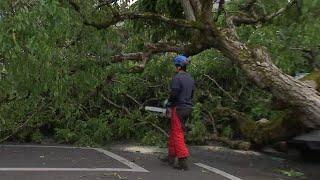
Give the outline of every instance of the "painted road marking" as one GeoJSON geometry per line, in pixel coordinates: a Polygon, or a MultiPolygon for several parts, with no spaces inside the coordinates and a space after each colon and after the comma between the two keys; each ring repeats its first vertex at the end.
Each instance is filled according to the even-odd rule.
{"type": "Polygon", "coordinates": [[[243,180],[239,178],[225,172],[220,170],[206,165],[201,163],[195,163],[195,165],[196,165],[210,171],[220,175],[231,180],[243,180]]]}
{"type": "Polygon", "coordinates": [[[132,169],[138,172],[150,172],[145,169],[130,161],[124,158],[109,151],[103,150],[105,149],[97,148],[92,148],[95,150],[115,159],[124,164],[128,166],[132,169]]]}
{"type": "Polygon", "coordinates": [[[118,171],[137,172],[149,172],[149,171],[130,161],[124,158],[109,151],[99,148],[81,147],[61,146],[51,146],[31,145],[0,145],[0,147],[20,147],[41,148],[52,148],[73,149],[94,150],[95,150],[120,162],[131,168],[0,168],[0,171],[118,171]]]}
{"type": "Polygon", "coordinates": [[[103,172],[107,171],[118,172],[150,172],[148,171],[142,171],[134,169],[118,168],[0,168],[0,171],[36,171],[42,172],[55,171],[86,171],[95,172],[99,172],[103,171],[103,172]]]}

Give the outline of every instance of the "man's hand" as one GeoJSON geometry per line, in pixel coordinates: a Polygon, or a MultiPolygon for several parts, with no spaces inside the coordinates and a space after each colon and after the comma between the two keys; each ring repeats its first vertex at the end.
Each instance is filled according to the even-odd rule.
{"type": "Polygon", "coordinates": [[[172,102],[168,101],[168,99],[166,99],[163,104],[164,107],[167,108],[172,106],[172,102]]]}

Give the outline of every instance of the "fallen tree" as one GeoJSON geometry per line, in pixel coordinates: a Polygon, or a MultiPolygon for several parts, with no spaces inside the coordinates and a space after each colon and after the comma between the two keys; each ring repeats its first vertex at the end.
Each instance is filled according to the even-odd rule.
{"type": "MultiPolygon", "coordinates": [[[[290,71],[277,63],[278,52],[289,49],[296,49],[305,53],[309,58],[307,64],[317,68],[317,53],[315,44],[306,47],[302,44],[296,45],[297,40],[292,46],[270,46],[267,35],[259,41],[252,42],[250,38],[254,32],[264,34],[263,28],[271,28],[267,31],[275,34],[278,28],[285,30],[278,23],[292,19],[284,17],[294,14],[301,16],[310,13],[318,13],[317,9],[309,12],[301,8],[301,1],[278,2],[271,5],[268,1],[233,1],[229,3],[203,0],[174,1],[160,0],[155,1],[141,0],[130,6],[125,5],[125,1],[94,1],[61,0],[42,3],[32,1],[0,2],[2,44],[0,49],[2,74],[1,91],[0,123],[4,126],[1,136],[6,137],[13,131],[12,139],[21,135],[21,139],[29,139],[33,128],[37,128],[37,138],[49,131],[67,143],[95,141],[101,143],[111,137],[116,139],[125,137],[138,136],[132,129],[134,124],[149,124],[148,128],[141,128],[147,137],[151,131],[164,133],[165,124],[154,117],[144,118],[143,105],[159,105],[158,101],[164,99],[171,70],[168,61],[174,53],[183,53],[195,57],[195,63],[190,68],[201,85],[199,92],[195,97],[197,101],[204,104],[213,117],[220,114],[234,121],[229,121],[245,140],[255,144],[259,144],[289,137],[293,131],[287,132],[287,122],[298,125],[297,121],[303,122],[304,126],[313,129],[319,127],[319,93],[303,82],[292,78],[295,72],[310,72],[310,68],[296,68],[290,71]],[[285,123],[277,121],[260,126],[253,121],[274,115],[269,106],[261,113],[252,111],[257,103],[261,105],[263,100],[252,100],[250,94],[254,94],[253,99],[260,97],[270,103],[270,91],[275,98],[304,118],[285,119],[285,123]],[[45,110],[23,124],[21,121],[28,112],[34,112],[33,107],[44,99],[53,103],[45,110]],[[253,116],[242,121],[231,115],[238,111],[253,116]],[[228,107],[230,111],[212,113],[220,107],[228,107]],[[271,132],[277,131],[282,132],[280,137],[271,132]],[[221,59],[225,65],[221,66],[217,65],[221,59]],[[268,45],[268,50],[259,44],[268,45]],[[219,9],[213,9],[214,3],[219,9]]],[[[303,61],[290,56],[287,67],[302,65],[303,61]]],[[[240,144],[215,135],[215,139],[233,146],[240,144]]],[[[279,32],[279,39],[293,36],[279,32]]],[[[218,127],[212,130],[217,132],[224,128],[218,127]]],[[[279,57],[286,59],[284,54],[279,53],[279,57]]],[[[214,120],[221,124],[220,118],[214,120]]],[[[309,35],[308,39],[316,39],[309,35]]],[[[293,28],[300,29],[300,25],[293,28]]],[[[199,134],[204,134],[198,129],[199,134]]]]}
{"type": "MultiPolygon", "coordinates": [[[[128,12],[124,11],[111,4],[107,4],[108,9],[112,12],[112,18],[102,23],[92,22],[82,14],[80,6],[74,0],[69,0],[71,7],[81,15],[84,24],[99,29],[105,29],[120,22],[127,20],[141,20],[167,23],[176,28],[184,28],[192,30],[193,36],[188,39],[188,44],[173,45],[163,42],[145,46],[146,51],[142,52],[123,55],[114,56],[115,61],[131,60],[140,61],[144,64],[148,62],[148,57],[153,54],[164,52],[173,52],[184,53],[191,56],[199,53],[207,49],[214,48],[220,51],[223,55],[231,60],[241,68],[252,81],[256,83],[259,87],[269,90],[275,96],[303,113],[306,118],[302,121],[305,126],[312,129],[316,129],[320,127],[320,93],[306,84],[286,74],[273,64],[272,60],[266,48],[262,47],[251,47],[247,44],[240,41],[237,32],[237,26],[242,25],[250,25],[261,24],[269,22],[281,15],[297,3],[297,0],[290,0],[287,5],[271,13],[257,13],[253,7],[258,1],[252,0],[248,1],[243,7],[241,12],[230,16],[227,12],[226,22],[228,26],[222,26],[214,21],[214,15],[212,12],[214,1],[210,0],[188,0],[180,2],[186,19],[177,19],[166,16],[159,13],[147,12],[128,12]]],[[[221,9],[225,6],[220,3],[217,15],[220,15],[221,9]]]]}

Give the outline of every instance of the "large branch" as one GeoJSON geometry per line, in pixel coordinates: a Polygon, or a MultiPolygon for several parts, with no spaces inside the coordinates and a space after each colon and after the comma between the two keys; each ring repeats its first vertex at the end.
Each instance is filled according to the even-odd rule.
{"type": "Polygon", "coordinates": [[[154,54],[158,53],[173,52],[184,52],[186,49],[186,47],[184,46],[171,45],[167,43],[160,43],[154,44],[150,43],[145,45],[145,51],[141,52],[132,53],[117,55],[116,54],[113,58],[113,62],[122,62],[128,60],[141,61],[145,59],[147,59],[154,54]]]}
{"type": "Polygon", "coordinates": [[[211,46],[207,44],[192,44],[177,46],[179,45],[173,45],[169,43],[160,43],[152,44],[154,43],[150,43],[145,45],[145,51],[133,53],[122,54],[116,55],[112,57],[112,62],[114,63],[118,63],[130,60],[131,61],[133,61],[142,62],[142,63],[138,65],[131,68],[129,72],[132,73],[140,73],[144,71],[145,66],[151,58],[154,55],[158,53],[174,52],[177,53],[185,54],[189,56],[195,55],[203,51],[211,48],[211,46]]]}
{"type": "Polygon", "coordinates": [[[188,0],[178,0],[181,4],[182,7],[187,20],[195,21],[196,20],[195,13],[195,12],[190,1],[188,0]]]}
{"type": "Polygon", "coordinates": [[[213,3],[214,5],[213,0],[202,0],[201,3],[202,3],[201,16],[201,21],[206,23],[207,24],[211,24],[213,16],[212,17],[213,3]]]}
{"type": "Polygon", "coordinates": [[[179,27],[195,29],[205,30],[207,29],[205,25],[201,23],[197,22],[190,21],[182,19],[177,19],[171,18],[158,14],[157,14],[146,12],[142,13],[123,13],[113,17],[112,19],[103,23],[90,22],[87,20],[83,23],[86,25],[92,26],[98,29],[105,29],[120,22],[127,20],[136,20],[140,19],[147,20],[159,21],[167,23],[171,25],[177,26],[179,27]]]}
{"type": "Polygon", "coordinates": [[[115,63],[117,63],[129,60],[136,61],[143,61],[148,59],[153,55],[159,53],[173,52],[178,53],[182,53],[187,55],[190,56],[197,54],[205,50],[210,48],[210,46],[209,45],[201,44],[197,44],[179,45],[175,45],[168,43],[160,43],[152,44],[154,43],[150,43],[145,45],[145,51],[133,53],[122,54],[113,56],[113,60],[111,60],[115,63]]]}
{"type": "Polygon", "coordinates": [[[275,12],[269,14],[269,15],[257,17],[258,18],[252,17],[250,17],[244,14],[243,14],[236,16],[231,16],[228,18],[229,24],[231,21],[234,25],[249,24],[265,23],[268,22],[282,14],[286,11],[298,1],[295,0],[291,0],[285,7],[281,8],[275,12]]]}
{"type": "MultiPolygon", "coordinates": [[[[258,17],[254,16],[248,16],[248,15],[244,13],[240,13],[239,15],[234,15],[227,18],[226,22],[228,27],[227,31],[229,31],[230,35],[234,36],[229,38],[238,39],[238,35],[236,30],[236,26],[238,26],[242,24],[248,24],[246,25],[253,24],[264,23],[268,22],[282,14],[284,12],[296,3],[296,0],[292,0],[284,7],[279,9],[278,11],[271,13],[268,15],[258,17]]],[[[250,5],[254,4],[257,1],[251,0],[250,3],[251,1],[250,5]]]]}
{"type": "Polygon", "coordinates": [[[83,20],[83,24],[94,27],[98,29],[106,29],[113,25],[115,25],[126,20],[146,20],[159,21],[172,25],[179,27],[203,30],[207,30],[208,28],[203,24],[199,22],[192,21],[181,19],[170,18],[162,15],[148,12],[140,13],[134,12],[122,13],[119,11],[109,6],[109,8],[111,8],[113,17],[106,21],[101,23],[93,22],[90,21],[82,14],[80,6],[73,0],[68,0],[68,2],[75,11],[79,13],[83,20]]]}
{"type": "MultiPolygon", "coordinates": [[[[67,0],[73,9],[81,15],[84,24],[90,26],[94,27],[98,29],[106,29],[113,25],[126,20],[132,20],[141,19],[155,21],[159,21],[167,23],[173,25],[177,27],[188,28],[196,29],[206,31],[211,31],[210,27],[206,25],[202,22],[192,21],[181,19],[168,18],[168,17],[158,14],[151,13],[147,12],[141,13],[131,13],[133,12],[125,13],[121,13],[109,6],[107,6],[113,10],[113,17],[109,20],[103,23],[90,22],[84,15],[82,15],[80,6],[73,1],[75,0],[67,0]]],[[[179,46],[166,43],[150,44],[146,45],[146,50],[142,52],[123,54],[113,56],[113,62],[122,62],[128,60],[142,61],[146,62],[153,54],[160,53],[171,52],[184,53],[188,55],[194,55],[212,47],[212,46],[207,43],[198,43],[187,45],[179,46]]],[[[201,3],[207,4],[211,0],[205,0],[201,2],[198,0],[191,1],[197,6],[197,8],[201,7],[201,3]]],[[[188,1],[190,5],[192,4],[188,1]]],[[[184,3],[181,1],[182,5],[184,3]]]]}
{"type": "Polygon", "coordinates": [[[264,18],[261,20],[265,22],[268,21],[269,21],[276,17],[280,15],[292,6],[298,2],[295,0],[290,0],[290,2],[284,7],[275,12],[268,15],[264,18]]]}
{"type": "Polygon", "coordinates": [[[190,0],[190,2],[193,8],[194,12],[196,16],[200,16],[199,15],[201,12],[202,6],[200,0],[190,0]]]}
{"type": "MultiPolygon", "coordinates": [[[[107,6],[113,10],[111,18],[103,23],[90,22],[81,12],[81,7],[72,0],[67,0],[73,9],[81,15],[84,24],[90,26],[94,27],[98,29],[106,29],[113,25],[126,20],[142,20],[140,19],[155,21],[159,21],[164,22],[177,27],[196,29],[204,31],[210,31],[211,27],[202,22],[191,21],[182,19],[169,18],[163,15],[146,12],[142,13],[135,13],[131,12],[127,13],[121,13],[116,9],[111,8],[113,7],[107,6]]],[[[135,71],[140,71],[147,62],[148,58],[149,60],[152,55],[159,53],[171,52],[182,53],[189,55],[189,56],[197,54],[203,51],[212,47],[212,44],[205,42],[198,42],[193,44],[183,45],[174,45],[166,43],[148,44],[145,46],[145,50],[141,52],[132,53],[116,55],[112,57],[112,62],[122,62],[128,60],[139,61],[143,61],[142,66],[137,67],[135,71]]],[[[195,0],[191,2],[198,8],[201,7],[203,7],[202,12],[206,8],[210,9],[209,14],[211,11],[212,1],[210,0],[195,0]],[[209,6],[204,7],[203,4],[209,6]]],[[[190,7],[192,3],[188,0],[190,7]]],[[[185,3],[181,1],[182,4],[185,3]]]]}
{"type": "Polygon", "coordinates": [[[170,45],[169,43],[160,43],[154,44],[150,43],[145,45],[145,51],[133,53],[121,54],[113,56],[113,58],[112,62],[117,63],[129,60],[136,61],[142,61],[150,58],[153,54],[169,52],[184,52],[186,48],[185,46],[170,45]]]}

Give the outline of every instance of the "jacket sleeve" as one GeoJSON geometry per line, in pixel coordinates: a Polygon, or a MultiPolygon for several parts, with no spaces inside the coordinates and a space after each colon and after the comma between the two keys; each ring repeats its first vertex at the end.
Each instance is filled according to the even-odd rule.
{"type": "Polygon", "coordinates": [[[191,99],[193,99],[194,95],[194,90],[193,88],[191,95],[191,99]]]}
{"type": "Polygon", "coordinates": [[[191,96],[192,100],[194,98],[195,86],[195,84],[193,84],[193,86],[191,96]]]}
{"type": "Polygon", "coordinates": [[[181,86],[178,78],[174,77],[172,80],[171,84],[171,88],[169,100],[168,100],[171,106],[174,106],[178,99],[179,95],[181,91],[181,86]]]}

